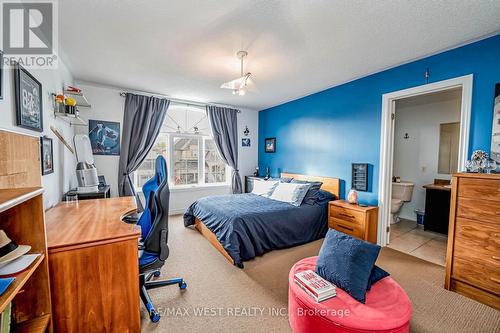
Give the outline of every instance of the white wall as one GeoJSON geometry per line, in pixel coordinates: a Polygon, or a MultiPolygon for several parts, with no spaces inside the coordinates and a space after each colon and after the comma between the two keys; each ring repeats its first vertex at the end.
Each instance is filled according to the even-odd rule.
{"type": "Polygon", "coordinates": [[[69,124],[60,119],[55,119],[53,115],[52,100],[50,93],[62,93],[63,88],[73,83],[73,76],[60,58],[58,69],[46,70],[28,70],[42,84],[43,112],[43,133],[21,128],[16,126],[14,79],[14,70],[4,69],[4,99],[0,101],[0,128],[14,131],[38,137],[45,135],[53,139],[54,159],[54,173],[48,175],[42,176],[42,185],[45,189],[44,200],[44,206],[46,209],[58,203],[61,199],[63,193],[76,186],[75,163],[74,155],[60,142],[50,129],[51,125],[59,129],[63,134],[66,139],[70,142],[74,134],[74,127],[70,127],[69,124]]]}
{"type": "MultiPolygon", "coordinates": [[[[92,107],[88,109],[83,109],[80,113],[81,117],[87,120],[92,119],[122,122],[123,120],[124,98],[118,94],[124,90],[122,89],[93,83],[83,82],[78,82],[78,86],[83,89],[92,107]]],[[[243,110],[238,116],[239,146],[239,154],[238,159],[240,173],[243,182],[245,175],[252,174],[257,165],[258,153],[258,112],[253,110],[243,110]],[[243,132],[245,125],[249,127],[250,133],[248,137],[251,139],[251,147],[241,147],[241,138],[244,138],[243,132]]],[[[178,189],[171,189],[170,213],[182,213],[194,201],[204,196],[224,194],[229,193],[229,186],[220,186],[212,188],[178,189]]],[[[108,184],[111,185],[111,192],[112,196],[118,196],[118,172],[119,156],[103,156],[95,155],[94,158],[99,175],[104,175],[108,184]]],[[[84,133],[89,129],[86,127],[77,128],[78,133],[84,133]]],[[[121,131],[123,126],[120,126],[121,131]]]]}
{"type": "Polygon", "coordinates": [[[397,101],[396,108],[396,118],[395,123],[393,176],[399,176],[402,180],[415,182],[412,201],[404,204],[400,216],[405,219],[416,220],[415,209],[425,209],[425,190],[422,186],[433,183],[435,178],[446,179],[451,179],[451,175],[437,174],[438,166],[440,123],[460,122],[461,94],[460,90],[445,92],[409,98],[397,101]],[[404,139],[405,132],[409,135],[409,139],[404,139]]]}

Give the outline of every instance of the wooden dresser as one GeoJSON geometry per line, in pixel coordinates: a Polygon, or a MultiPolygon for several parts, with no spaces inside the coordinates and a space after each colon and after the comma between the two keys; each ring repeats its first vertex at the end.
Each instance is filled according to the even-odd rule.
{"type": "Polygon", "coordinates": [[[446,266],[445,288],[451,290],[500,310],[500,175],[476,174],[469,174],[462,173],[453,175],[446,266]]]}
{"type": "Polygon", "coordinates": [[[349,203],[343,200],[337,200],[329,202],[329,214],[328,223],[329,227],[357,238],[376,244],[377,242],[378,207],[363,207],[349,203]]]}

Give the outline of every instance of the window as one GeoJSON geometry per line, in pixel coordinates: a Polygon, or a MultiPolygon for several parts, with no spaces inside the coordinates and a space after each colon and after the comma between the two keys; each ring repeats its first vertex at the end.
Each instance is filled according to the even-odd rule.
{"type": "Polygon", "coordinates": [[[151,151],[138,169],[134,174],[134,184],[137,190],[141,189],[145,182],[154,175],[155,160],[158,155],[162,155],[166,158],[169,174],[169,181],[172,186],[198,186],[222,184],[227,184],[227,166],[220,157],[214,142],[210,136],[208,120],[204,109],[177,105],[171,105],[158,137],[151,151]]]}

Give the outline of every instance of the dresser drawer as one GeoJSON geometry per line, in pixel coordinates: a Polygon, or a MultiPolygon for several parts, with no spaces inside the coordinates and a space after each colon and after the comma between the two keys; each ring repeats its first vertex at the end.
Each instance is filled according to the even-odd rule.
{"type": "Polygon", "coordinates": [[[350,209],[346,209],[342,207],[335,206],[331,206],[330,209],[330,216],[356,224],[360,225],[364,225],[365,217],[365,213],[358,211],[350,209]]]}
{"type": "Polygon", "coordinates": [[[482,179],[464,178],[460,178],[458,185],[458,196],[461,197],[471,198],[483,200],[491,200],[495,201],[500,202],[500,180],[490,179],[482,179]]]}
{"type": "Polygon", "coordinates": [[[480,263],[476,259],[475,261],[459,258],[454,258],[452,270],[452,277],[459,280],[464,281],[472,285],[486,290],[500,296],[500,270],[494,267],[480,263]]]}
{"type": "Polygon", "coordinates": [[[329,227],[339,231],[357,238],[364,239],[365,239],[365,233],[363,228],[359,225],[346,220],[338,219],[334,217],[330,217],[329,222],[329,227]]]}
{"type": "Polygon", "coordinates": [[[500,224],[500,203],[492,201],[485,201],[474,199],[469,198],[459,197],[457,207],[457,216],[469,219],[480,221],[488,222],[496,224],[500,224]]]}
{"type": "Polygon", "coordinates": [[[470,260],[486,265],[490,265],[491,267],[495,267],[500,270],[500,236],[499,227],[486,223],[459,218],[457,217],[455,233],[455,244],[453,254],[454,258],[458,258],[470,260]]]}

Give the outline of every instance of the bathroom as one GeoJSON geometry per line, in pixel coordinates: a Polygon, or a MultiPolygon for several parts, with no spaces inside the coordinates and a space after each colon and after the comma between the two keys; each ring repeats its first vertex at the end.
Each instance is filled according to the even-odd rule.
{"type": "Polygon", "coordinates": [[[392,216],[390,231],[389,247],[440,265],[445,266],[449,209],[451,193],[451,174],[457,171],[459,146],[462,93],[461,89],[451,89],[449,90],[396,100],[395,114],[391,212],[392,216]]]}

